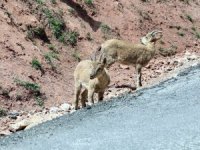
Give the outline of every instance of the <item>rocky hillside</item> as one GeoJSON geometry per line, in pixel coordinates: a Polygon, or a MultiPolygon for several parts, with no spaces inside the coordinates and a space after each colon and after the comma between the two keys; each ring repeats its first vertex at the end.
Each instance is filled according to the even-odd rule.
{"type": "MultiPolygon", "coordinates": [[[[73,72],[76,65],[81,59],[87,59],[98,46],[104,41],[111,38],[123,39],[131,42],[138,43],[140,38],[148,32],[153,30],[158,29],[163,31],[163,37],[157,45],[158,53],[146,68],[143,69],[143,80],[144,84],[148,84],[151,80],[164,74],[183,64],[187,59],[194,59],[200,55],[200,17],[199,12],[200,2],[197,0],[113,0],[109,1],[97,0],[18,0],[14,1],[8,0],[0,0],[0,63],[0,114],[2,115],[7,111],[18,110],[29,111],[35,109],[47,108],[52,106],[56,106],[66,102],[70,103],[73,97],[73,72]]],[[[118,91],[117,87],[123,84],[128,84],[134,87],[134,68],[125,66],[120,67],[117,63],[110,70],[112,78],[111,88],[107,92],[109,98],[109,94],[118,91]]]]}

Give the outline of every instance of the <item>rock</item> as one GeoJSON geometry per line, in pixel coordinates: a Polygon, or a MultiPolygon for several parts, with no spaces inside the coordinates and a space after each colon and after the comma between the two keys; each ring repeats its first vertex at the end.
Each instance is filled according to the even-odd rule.
{"type": "Polygon", "coordinates": [[[120,68],[123,69],[127,69],[128,71],[129,67],[129,66],[121,64],[120,63],[120,68]]]}
{"type": "Polygon", "coordinates": [[[6,131],[2,131],[0,132],[0,136],[6,136],[12,134],[10,133],[13,133],[8,130],[4,130],[6,131]]]}
{"type": "Polygon", "coordinates": [[[51,107],[49,110],[50,113],[57,113],[59,110],[59,108],[57,107],[51,107]]]}
{"type": "Polygon", "coordinates": [[[19,130],[23,130],[31,123],[27,120],[23,120],[14,124],[11,124],[10,127],[10,131],[12,132],[21,131],[19,130]]]}
{"type": "Polygon", "coordinates": [[[71,109],[71,105],[67,103],[63,103],[60,107],[61,110],[64,111],[69,111],[71,109]]]}
{"type": "Polygon", "coordinates": [[[12,111],[14,112],[11,112],[8,114],[9,118],[13,119],[17,119],[17,116],[21,115],[20,114],[20,113],[16,111],[12,111]]]}

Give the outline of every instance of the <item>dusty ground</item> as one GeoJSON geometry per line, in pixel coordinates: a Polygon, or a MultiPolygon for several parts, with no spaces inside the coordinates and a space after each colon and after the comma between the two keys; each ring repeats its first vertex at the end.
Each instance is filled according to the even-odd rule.
{"type": "MultiPolygon", "coordinates": [[[[77,59],[87,59],[100,44],[107,39],[114,38],[118,38],[138,43],[140,38],[148,32],[157,29],[163,30],[163,38],[156,46],[158,50],[169,49],[172,45],[177,54],[170,56],[163,56],[158,53],[152,61],[143,70],[143,84],[147,85],[157,78],[162,77],[166,74],[183,65],[187,61],[195,59],[200,55],[200,17],[199,10],[200,2],[197,0],[188,1],[180,0],[169,0],[165,1],[159,0],[154,0],[150,2],[145,2],[141,0],[114,0],[110,1],[94,0],[92,5],[86,4],[85,1],[77,0],[56,0],[55,4],[50,0],[43,1],[39,0],[31,1],[18,0],[14,1],[8,0],[2,0],[0,3],[0,65],[0,109],[9,112],[16,111],[31,112],[35,112],[55,106],[60,106],[63,102],[71,103],[73,96],[73,74],[74,68],[78,62],[77,59]],[[44,15],[43,10],[47,8],[64,22],[65,28],[62,32],[77,31],[79,35],[75,44],[63,43],[56,39],[48,22],[48,17],[44,15]],[[37,84],[41,87],[39,94],[39,100],[35,98],[35,93],[18,84],[18,80],[37,84]],[[46,36],[40,37],[35,36],[32,38],[29,37],[30,29],[42,27],[46,36]],[[57,59],[53,59],[51,64],[44,57],[52,51],[57,51],[57,59]],[[30,64],[35,57],[42,64],[42,70],[37,70],[30,64]],[[38,106],[42,100],[43,102],[42,107],[38,106]],[[49,48],[50,46],[55,48],[49,48]]],[[[109,71],[112,77],[112,81],[109,89],[106,94],[108,98],[124,91],[124,89],[116,88],[123,84],[134,86],[134,68],[119,67],[119,64],[115,64],[109,71]]],[[[0,126],[4,126],[5,122],[0,126]]]]}

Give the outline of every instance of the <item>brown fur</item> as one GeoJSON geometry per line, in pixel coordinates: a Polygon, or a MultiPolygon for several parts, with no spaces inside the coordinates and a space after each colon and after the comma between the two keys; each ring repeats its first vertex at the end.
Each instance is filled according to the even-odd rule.
{"type": "Polygon", "coordinates": [[[161,31],[153,31],[149,33],[146,36],[141,38],[141,42],[144,44],[133,44],[125,41],[114,39],[109,40],[103,43],[100,50],[101,51],[101,55],[99,59],[101,62],[102,58],[106,58],[107,60],[107,67],[111,66],[113,63],[118,62],[122,64],[130,65],[134,65],[136,68],[137,77],[137,81],[136,86],[138,87],[142,86],[141,79],[141,68],[148,64],[148,62],[152,59],[155,54],[155,43],[159,38],[160,40],[161,36],[157,37],[156,38],[157,33],[161,33],[161,31]]]}
{"type": "Polygon", "coordinates": [[[110,78],[108,73],[106,69],[104,68],[106,63],[106,59],[103,59],[105,60],[101,63],[90,60],[85,60],[80,62],[77,66],[74,72],[75,86],[75,98],[73,104],[75,109],[79,109],[78,108],[79,95],[81,94],[81,99],[82,107],[85,107],[86,105],[86,100],[88,96],[88,104],[91,105],[94,103],[94,98],[93,100],[94,93],[98,93],[98,101],[102,101],[105,89],[107,88],[110,82],[110,78]],[[82,94],[81,91],[82,87],[83,89],[82,94]]]}

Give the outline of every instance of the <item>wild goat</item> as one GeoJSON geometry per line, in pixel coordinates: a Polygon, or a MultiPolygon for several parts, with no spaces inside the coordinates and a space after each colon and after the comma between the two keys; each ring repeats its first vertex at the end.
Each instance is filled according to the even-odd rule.
{"type": "Polygon", "coordinates": [[[103,97],[105,89],[107,88],[110,82],[110,77],[106,69],[104,68],[106,64],[106,57],[102,62],[98,62],[90,60],[85,60],[80,62],[77,66],[74,72],[75,88],[75,98],[73,104],[74,108],[78,110],[78,106],[79,96],[81,94],[81,101],[82,107],[85,107],[86,105],[86,100],[88,96],[88,105],[92,105],[94,102],[94,98],[93,100],[94,93],[98,93],[98,102],[103,100],[103,97]],[[81,92],[81,89],[83,88],[85,89],[81,92]]]}
{"type": "Polygon", "coordinates": [[[143,67],[148,64],[148,63],[154,56],[156,49],[155,50],[155,45],[156,41],[160,39],[162,36],[162,31],[152,31],[145,36],[141,38],[141,43],[139,44],[134,44],[120,40],[114,39],[108,40],[103,43],[96,52],[95,55],[95,60],[96,58],[97,52],[100,52],[100,56],[99,61],[103,61],[101,60],[105,58],[107,59],[107,67],[111,66],[113,63],[118,62],[122,64],[130,65],[134,65],[135,66],[137,75],[136,76],[136,86],[137,88],[141,86],[142,86],[141,79],[141,71],[142,67],[143,67]]]}

